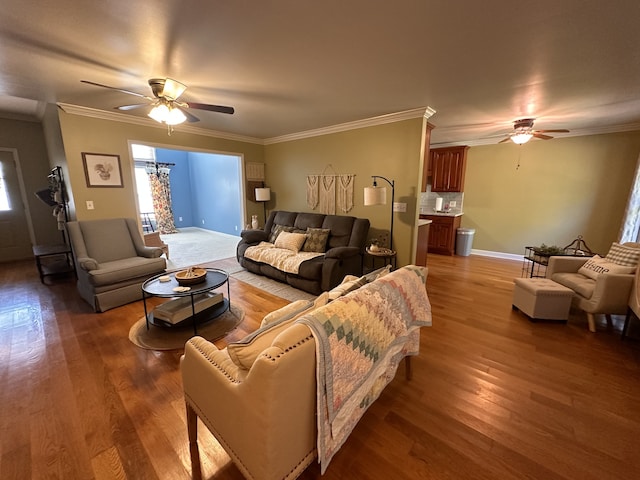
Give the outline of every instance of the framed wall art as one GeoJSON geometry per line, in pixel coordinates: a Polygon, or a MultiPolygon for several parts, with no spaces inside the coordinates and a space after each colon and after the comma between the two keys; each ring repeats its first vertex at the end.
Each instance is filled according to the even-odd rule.
{"type": "Polygon", "coordinates": [[[106,187],[123,187],[122,174],[119,155],[91,153],[82,152],[83,162],[87,187],[93,188],[106,187]]]}

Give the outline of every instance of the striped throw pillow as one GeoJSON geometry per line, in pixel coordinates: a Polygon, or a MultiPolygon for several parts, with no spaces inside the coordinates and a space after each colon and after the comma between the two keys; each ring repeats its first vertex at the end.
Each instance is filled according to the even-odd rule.
{"type": "Polygon", "coordinates": [[[640,259],[640,249],[624,245],[614,242],[611,247],[605,258],[609,261],[618,265],[632,267],[636,267],[640,259]]]}

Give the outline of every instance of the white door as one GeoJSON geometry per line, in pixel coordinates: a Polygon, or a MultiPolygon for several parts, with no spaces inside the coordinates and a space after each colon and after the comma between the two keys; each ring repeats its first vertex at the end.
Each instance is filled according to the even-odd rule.
{"type": "Polygon", "coordinates": [[[33,255],[24,204],[22,198],[14,152],[0,149],[0,262],[29,258],[33,255]]]}

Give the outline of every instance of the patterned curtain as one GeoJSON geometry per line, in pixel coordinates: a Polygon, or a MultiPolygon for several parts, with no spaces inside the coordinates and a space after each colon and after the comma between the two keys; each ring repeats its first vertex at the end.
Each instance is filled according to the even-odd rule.
{"type": "Polygon", "coordinates": [[[148,166],[146,170],[149,178],[154,210],[157,226],[157,230],[162,234],[177,233],[171,206],[170,184],[169,177],[169,169],[165,167],[148,166]]]}
{"type": "Polygon", "coordinates": [[[640,157],[635,171],[634,181],[629,196],[628,202],[624,216],[623,224],[620,233],[620,243],[631,242],[638,242],[640,237],[640,157]]]}

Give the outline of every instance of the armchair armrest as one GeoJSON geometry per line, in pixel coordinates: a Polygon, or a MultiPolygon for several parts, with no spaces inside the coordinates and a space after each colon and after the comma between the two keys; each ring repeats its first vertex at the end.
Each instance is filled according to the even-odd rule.
{"type": "Polygon", "coordinates": [[[601,274],[596,281],[593,294],[589,301],[593,306],[597,313],[602,312],[606,313],[625,312],[627,308],[634,278],[634,274],[601,274]]]}
{"type": "Polygon", "coordinates": [[[144,246],[136,248],[136,253],[140,256],[147,258],[156,258],[160,257],[163,253],[162,248],[158,247],[153,247],[144,246]]]}
{"type": "Polygon", "coordinates": [[[341,247],[337,247],[329,249],[325,254],[325,258],[330,258],[343,259],[359,255],[360,251],[357,247],[343,246],[341,247]]]}
{"type": "Polygon", "coordinates": [[[81,268],[86,271],[90,271],[93,270],[98,269],[99,265],[97,261],[95,259],[88,257],[80,257],[76,259],[76,264],[81,268]]]}
{"type": "Polygon", "coordinates": [[[242,239],[247,243],[252,244],[256,244],[262,241],[268,241],[268,233],[263,230],[242,230],[240,235],[242,239]]]}
{"type": "Polygon", "coordinates": [[[591,257],[555,256],[550,256],[545,275],[546,278],[550,278],[555,273],[577,273],[578,271],[591,257]]]}

